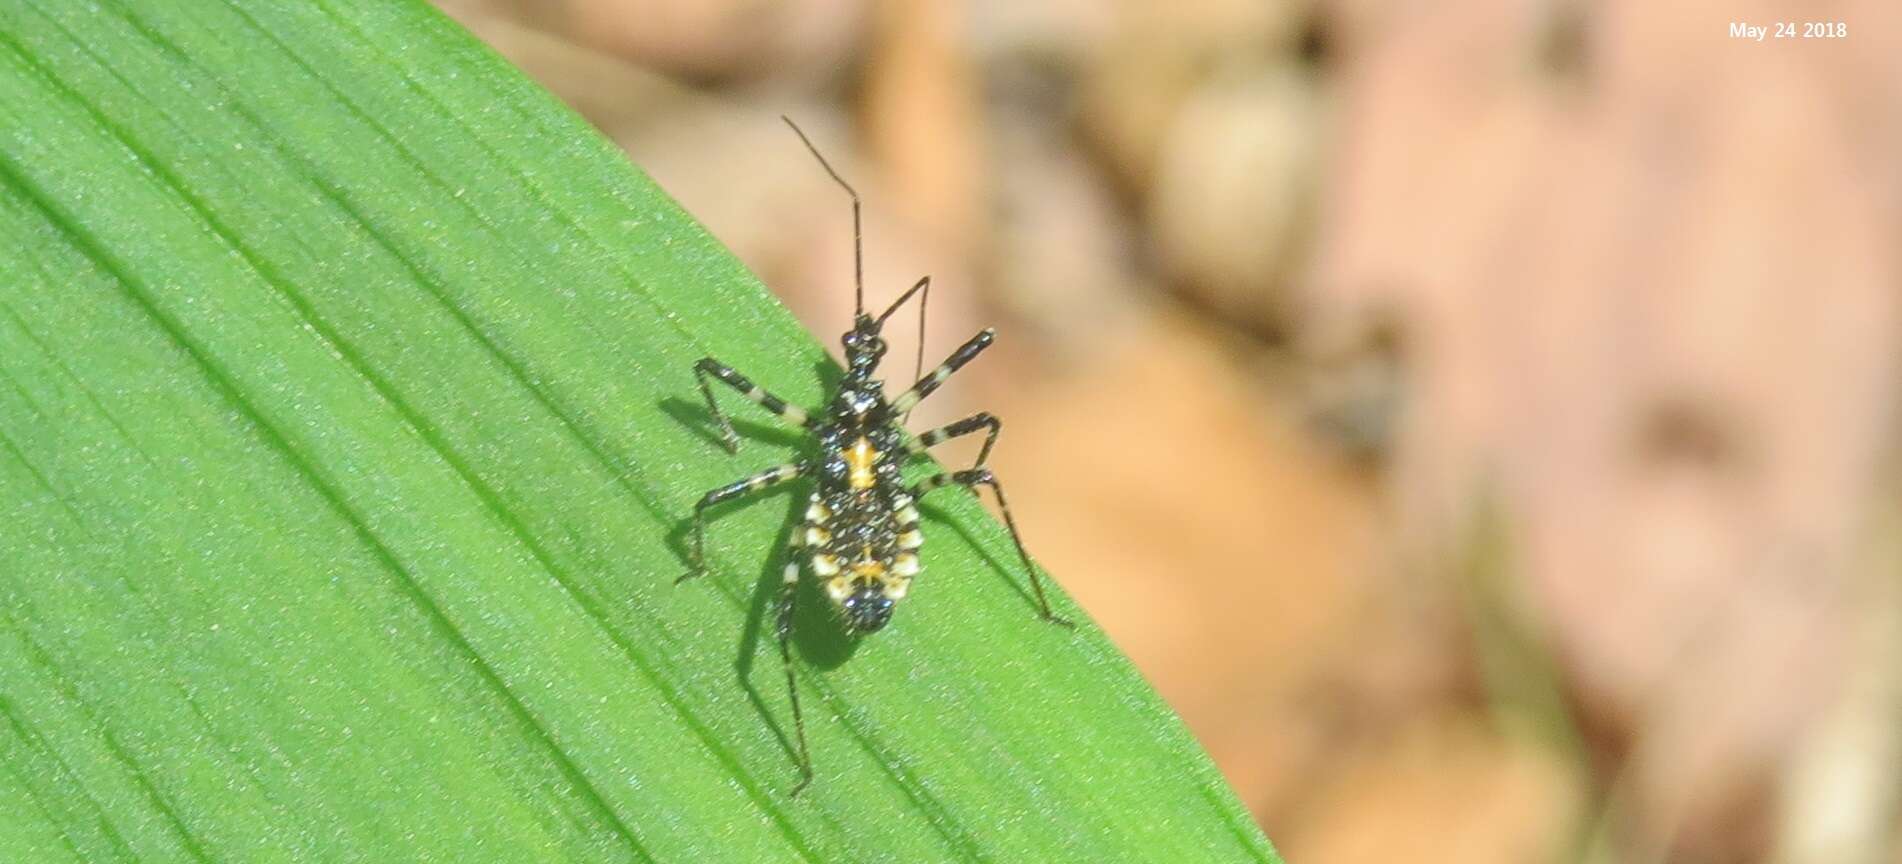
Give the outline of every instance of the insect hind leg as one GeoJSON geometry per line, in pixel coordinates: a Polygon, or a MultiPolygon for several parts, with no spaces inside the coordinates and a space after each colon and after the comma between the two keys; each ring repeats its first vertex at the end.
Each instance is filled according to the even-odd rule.
{"type": "Polygon", "coordinates": [[[988,468],[977,467],[961,471],[941,473],[926,478],[913,487],[912,496],[920,499],[929,492],[950,485],[958,485],[975,490],[979,486],[988,486],[996,498],[1011,538],[1029,576],[1041,618],[1062,627],[1074,627],[1073,622],[1054,613],[1051,608],[1038,570],[1032,562],[1014,520],[1001,486],[988,468]]]}
{"type": "Polygon", "coordinates": [[[775,631],[785,677],[789,703],[793,719],[796,757],[800,778],[791,791],[791,796],[796,797],[812,782],[814,774],[805,732],[805,724],[797,690],[796,673],[791,650],[791,637],[793,632],[802,545],[799,532],[795,531],[787,551],[788,559],[783,572],[783,580],[776,604],[775,631]]]}

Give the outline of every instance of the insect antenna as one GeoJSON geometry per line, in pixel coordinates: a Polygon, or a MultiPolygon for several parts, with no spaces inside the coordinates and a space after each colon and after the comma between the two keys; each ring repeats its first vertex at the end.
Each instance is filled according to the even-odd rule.
{"type": "Polygon", "coordinates": [[[851,197],[853,214],[855,255],[855,317],[861,317],[865,314],[864,309],[863,259],[862,248],[861,205],[858,193],[829,163],[799,126],[783,114],[781,119],[793,130],[824,169],[851,197]]]}
{"type": "Polygon", "coordinates": [[[913,296],[919,295],[919,321],[916,362],[913,379],[916,380],[922,376],[922,367],[924,356],[924,346],[926,330],[926,318],[931,277],[927,276],[922,278],[903,294],[883,313],[876,319],[876,323],[880,326],[913,296]]]}

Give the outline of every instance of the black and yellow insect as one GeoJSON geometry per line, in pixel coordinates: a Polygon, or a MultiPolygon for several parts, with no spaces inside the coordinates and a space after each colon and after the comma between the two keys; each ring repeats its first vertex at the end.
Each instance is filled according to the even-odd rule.
{"type": "Polygon", "coordinates": [[[846,371],[838,391],[823,410],[812,413],[770,394],[730,367],[708,356],[696,363],[695,376],[728,452],[737,452],[738,436],[715,400],[710,381],[719,381],[816,439],[816,457],[779,466],[707,492],[693,508],[689,579],[704,573],[705,513],[713,505],[799,478],[815,481],[802,524],[793,533],[776,610],[776,629],[794,721],[800,777],[793,794],[804,788],[813,777],[789,644],[802,561],[850,634],[869,634],[884,628],[922,569],[918,551],[925,541],[916,504],[927,493],[947,486],[990,487],[1028,574],[1043,619],[1067,626],[1069,622],[1052,613],[1039,577],[1027,554],[1000,485],[985,464],[1002,426],[992,414],[982,412],[913,437],[902,426],[912,408],[993,343],[994,331],[988,328],[969,339],[929,374],[922,374],[922,342],[930,279],[920,279],[877,318],[865,313],[859,195],[829,164],[798,127],[786,120],[827,172],[853,199],[856,311],[852,328],[843,335],[846,371]],[[920,351],[915,385],[889,401],[875,372],[888,347],[880,335],[884,322],[915,296],[919,297],[920,351]],[[974,464],[965,470],[936,473],[908,486],[900,476],[905,460],[938,443],[981,431],[987,433],[974,464]]]}

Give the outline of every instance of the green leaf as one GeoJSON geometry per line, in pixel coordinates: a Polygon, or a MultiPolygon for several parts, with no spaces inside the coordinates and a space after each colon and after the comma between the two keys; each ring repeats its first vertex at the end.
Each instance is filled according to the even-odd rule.
{"type": "Polygon", "coordinates": [[[712,577],[680,587],[682,522],[701,491],[789,456],[792,438],[755,427],[738,459],[715,447],[689,369],[714,354],[810,406],[835,367],[741,266],[592,130],[434,11],[415,2],[0,2],[0,861],[806,861],[1181,862],[1278,860],[1196,744],[1100,632],[1038,621],[1005,533],[972,496],[952,490],[927,511],[926,577],[884,634],[849,646],[809,601],[797,649],[818,780],[794,800],[788,709],[773,638],[760,628],[795,498],[778,494],[723,511],[711,534],[712,577]]]}

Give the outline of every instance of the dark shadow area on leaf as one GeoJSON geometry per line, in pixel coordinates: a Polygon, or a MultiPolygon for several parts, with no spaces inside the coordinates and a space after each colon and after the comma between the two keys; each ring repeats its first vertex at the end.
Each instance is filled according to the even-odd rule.
{"type": "MultiPolygon", "coordinates": [[[[704,403],[670,395],[658,401],[658,407],[681,425],[689,428],[710,445],[710,453],[724,457],[728,455],[704,403]]],[[[794,448],[802,444],[804,437],[799,431],[779,425],[732,417],[728,415],[736,433],[743,439],[741,454],[733,454],[733,458],[744,455],[744,441],[754,441],[777,447],[794,448]]]]}
{"type": "MultiPolygon", "coordinates": [[[[784,720],[769,707],[751,676],[762,639],[773,640],[777,638],[767,632],[773,625],[776,614],[775,605],[780,579],[778,571],[783,567],[788,542],[797,525],[796,519],[789,514],[774,539],[777,554],[769,555],[751,596],[734,665],[736,676],[755,710],[770,729],[787,755],[790,765],[796,769],[798,753],[788,729],[791,721],[790,706],[780,709],[785,713],[784,720]]],[[[783,491],[788,494],[799,491],[796,487],[790,486],[783,491]]],[[[777,492],[774,497],[783,497],[777,492]]]]}
{"type": "MultiPolygon", "coordinates": [[[[918,505],[920,511],[927,519],[925,526],[928,548],[931,530],[939,528],[948,529],[958,535],[973,552],[985,561],[989,568],[1006,581],[1014,591],[1026,604],[1032,615],[1038,615],[1038,605],[1028,586],[1031,575],[1024,571],[1022,561],[1013,556],[1006,560],[1001,560],[993,555],[967,530],[950,519],[941,507],[921,500],[918,505]]],[[[1026,538],[1027,547],[1030,541],[1026,538]]]]}
{"type": "MultiPolygon", "coordinates": [[[[844,379],[844,369],[834,360],[827,356],[814,363],[812,369],[815,377],[820,381],[823,393],[829,396],[835,393],[844,379]]],[[[824,406],[818,406],[822,412],[824,406]]],[[[906,382],[904,386],[908,386],[910,382],[906,382]]]]}
{"type": "Polygon", "coordinates": [[[802,577],[797,591],[793,643],[798,660],[819,671],[835,669],[849,660],[858,649],[860,638],[847,634],[833,611],[830,599],[826,597],[802,560],[802,577]]]}
{"type": "MultiPolygon", "coordinates": [[[[803,523],[803,508],[791,508],[774,539],[776,554],[768,556],[751,597],[734,668],[749,701],[778,740],[793,766],[797,766],[797,749],[787,727],[791,720],[789,704],[776,713],[767,703],[752,675],[764,643],[765,654],[777,665],[777,603],[790,550],[790,540],[803,523]]],[[[856,641],[846,636],[826,607],[827,601],[810,578],[801,559],[801,577],[796,589],[792,644],[797,673],[803,678],[842,665],[856,649],[856,641]]],[[[794,483],[761,497],[788,497],[801,502],[810,491],[806,483],[794,483]]],[[[771,678],[773,682],[783,681],[783,670],[771,678]]]]}

